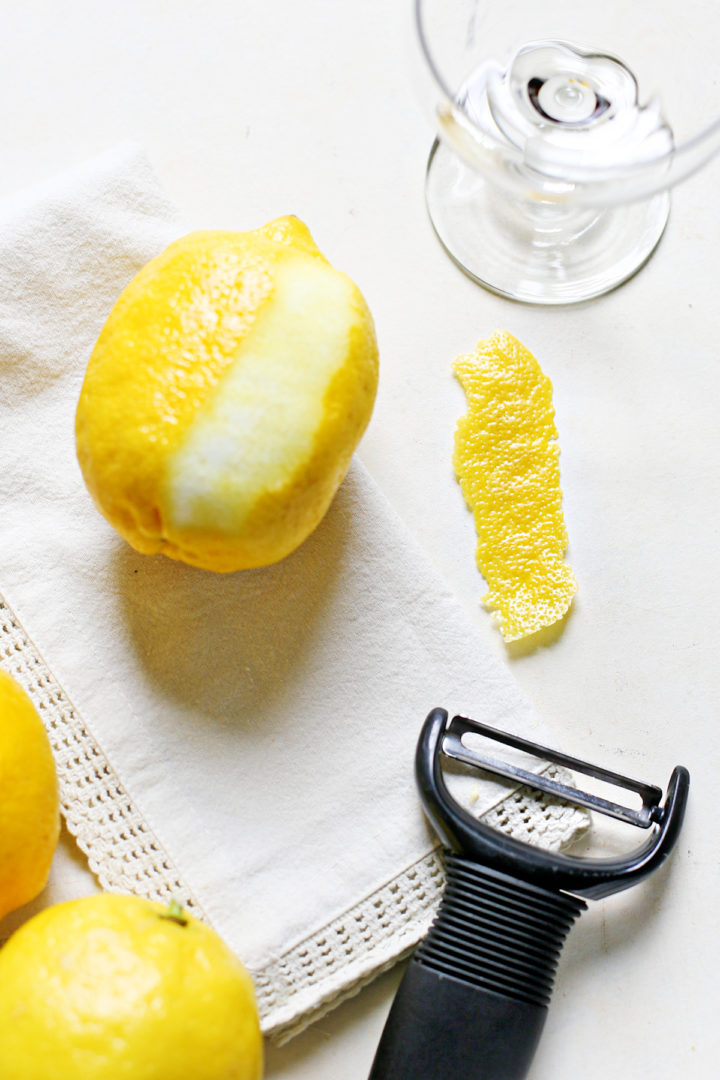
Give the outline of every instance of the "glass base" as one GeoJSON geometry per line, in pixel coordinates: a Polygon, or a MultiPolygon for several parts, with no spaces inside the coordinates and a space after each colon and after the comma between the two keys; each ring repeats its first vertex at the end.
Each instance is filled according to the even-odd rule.
{"type": "Polygon", "coordinates": [[[585,208],[526,200],[507,194],[466,165],[456,152],[437,139],[431,150],[426,177],[426,202],[434,229],[450,256],[472,279],[497,294],[520,301],[539,304],[568,304],[587,300],[612,290],[636,273],[650,257],[663,234],[669,214],[670,198],[666,191],[644,201],[603,208],[585,208]]]}

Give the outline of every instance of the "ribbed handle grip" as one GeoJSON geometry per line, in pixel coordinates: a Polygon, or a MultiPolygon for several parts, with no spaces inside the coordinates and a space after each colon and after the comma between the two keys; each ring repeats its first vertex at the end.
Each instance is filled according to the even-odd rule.
{"type": "Polygon", "coordinates": [[[447,856],[447,883],[443,900],[431,930],[410,961],[387,1020],[369,1080],[524,1080],[543,1028],[559,956],[571,925],[586,905],[575,897],[542,889],[478,865],[457,855],[447,856]]]}

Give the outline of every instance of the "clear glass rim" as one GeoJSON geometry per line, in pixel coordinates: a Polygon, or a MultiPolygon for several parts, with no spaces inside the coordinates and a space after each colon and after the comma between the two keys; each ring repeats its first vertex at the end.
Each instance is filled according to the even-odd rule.
{"type": "MultiPolygon", "coordinates": [[[[634,189],[640,189],[632,197],[649,196],[656,192],[667,189],[696,172],[720,150],[720,117],[683,142],[674,144],[670,151],[647,162],[617,168],[615,182],[625,183],[632,178],[634,189]]],[[[471,130],[479,131],[471,116],[456,99],[437,63],[427,36],[423,14],[427,0],[413,0],[415,27],[423,58],[443,99],[443,104],[471,130]]],[[[522,151],[487,131],[482,130],[483,141],[492,143],[495,149],[517,165],[524,164],[522,151]]],[[[594,168],[590,166],[585,170],[576,165],[573,183],[590,186],[607,185],[607,178],[599,179],[594,168]]],[[[557,178],[548,177],[542,178],[549,181],[557,178]]]]}

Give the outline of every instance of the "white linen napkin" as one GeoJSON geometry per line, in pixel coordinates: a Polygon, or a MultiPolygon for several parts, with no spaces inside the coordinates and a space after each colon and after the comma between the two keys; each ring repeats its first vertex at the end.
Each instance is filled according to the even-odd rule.
{"type": "MultiPolygon", "coordinates": [[[[433,572],[357,458],[325,521],[297,552],[273,568],[220,576],[132,551],[96,512],[83,485],[74,452],[74,412],[89,352],[119,292],[145,261],[186,230],[160,190],[140,149],[126,145],[0,207],[0,661],[23,681],[44,715],[58,762],[64,817],[103,887],[159,898],[176,896],[212,923],[253,972],[264,1031],[290,1035],[407,951],[423,935],[442,886],[442,865],[414,789],[413,754],[419,727],[430,708],[439,704],[545,742],[550,737],[502,664],[485,651],[459,606],[433,572]]],[[[583,813],[538,802],[499,784],[471,781],[460,797],[513,832],[553,847],[562,846],[587,824],[583,813]]]]}

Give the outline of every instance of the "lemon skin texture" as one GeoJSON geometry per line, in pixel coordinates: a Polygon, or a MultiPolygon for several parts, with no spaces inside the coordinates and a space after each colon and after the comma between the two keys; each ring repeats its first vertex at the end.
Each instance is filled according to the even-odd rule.
{"type": "Polygon", "coordinates": [[[576,578],[564,559],[569,542],[563,515],[559,463],[560,450],[552,400],[552,384],[530,351],[509,333],[501,331],[478,343],[474,352],[456,358],[453,368],[468,398],[469,410],[456,427],[453,465],[467,503],[474,516],[478,539],[475,559],[490,588],[483,601],[491,611],[506,643],[534,634],[564,618],[577,590],[576,578]]]}
{"type": "Polygon", "coordinates": [[[16,681],[4,671],[0,669],[0,918],[34,899],[45,886],[58,840],[60,827],[57,777],[50,744],[43,724],[29,697],[16,681]]]}
{"type": "Polygon", "coordinates": [[[139,552],[164,554],[202,568],[226,573],[275,563],[298,547],[325,515],[371,416],[377,388],[378,354],[373,319],[357,286],[324,259],[303,222],[287,216],[251,232],[203,231],[185,236],[144,267],[121,294],[101,333],[88,364],[76,411],[76,448],[81,471],[95,504],[117,531],[139,552]]]}
{"type": "Polygon", "coordinates": [[[245,969],[213,930],[188,915],[183,925],[167,916],[168,908],[134,896],[102,894],[49,907],[20,927],[0,951],[0,1076],[5,1080],[175,1080],[261,1080],[263,1053],[252,983],[245,969]]]}

